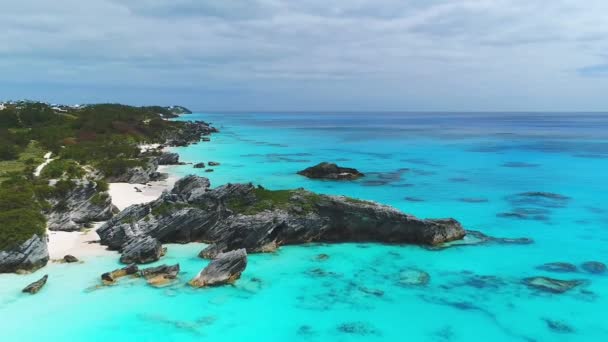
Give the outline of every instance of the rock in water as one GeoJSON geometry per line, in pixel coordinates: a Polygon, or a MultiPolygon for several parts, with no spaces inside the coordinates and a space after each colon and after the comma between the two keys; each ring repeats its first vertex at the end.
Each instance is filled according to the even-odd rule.
{"type": "Polygon", "coordinates": [[[605,273],[607,269],[606,265],[600,262],[594,261],[588,261],[590,262],[586,262],[581,265],[582,269],[586,271],[587,272],[595,274],[601,274],[605,273]]]}
{"type": "Polygon", "coordinates": [[[201,163],[197,163],[192,166],[195,168],[205,168],[205,163],[203,162],[199,162],[201,163]]]}
{"type": "Polygon", "coordinates": [[[25,287],[22,291],[22,292],[26,293],[35,294],[40,291],[41,288],[46,284],[48,277],[48,275],[44,275],[42,278],[37,281],[36,281],[25,287]]]}
{"type": "Polygon", "coordinates": [[[217,255],[215,259],[211,261],[209,265],[198,274],[197,277],[190,281],[190,285],[194,287],[214,286],[234,283],[238,279],[240,278],[241,274],[245,269],[247,264],[247,254],[245,249],[239,249],[217,255]]]}
{"type": "Polygon", "coordinates": [[[180,272],[180,268],[179,264],[168,266],[170,265],[162,265],[155,267],[147,268],[140,271],[140,275],[145,278],[150,285],[157,287],[168,285],[172,280],[176,279],[179,272],[180,272]]]}
{"type": "Polygon", "coordinates": [[[364,176],[364,174],[353,168],[340,167],[334,163],[323,162],[316,165],[305,169],[296,173],[314,179],[344,180],[353,180],[364,176]]]}
{"type": "Polygon", "coordinates": [[[208,166],[219,166],[220,164],[219,162],[209,161],[208,164],[208,166]]]}
{"type": "Polygon", "coordinates": [[[155,238],[148,236],[138,236],[130,239],[122,248],[122,254],[120,260],[120,262],[127,264],[133,263],[140,264],[150,263],[159,260],[163,253],[163,249],[161,243],[155,238]]]}
{"type": "Polygon", "coordinates": [[[33,271],[46,265],[49,260],[49,255],[46,240],[34,234],[32,237],[20,245],[12,249],[8,250],[0,251],[0,273],[7,273],[19,271],[33,271]]]}
{"type": "Polygon", "coordinates": [[[104,273],[100,276],[105,285],[106,284],[110,284],[114,283],[117,279],[128,275],[133,275],[137,273],[138,271],[138,267],[136,264],[132,264],[123,268],[114,270],[114,271],[104,273]]]}
{"type": "Polygon", "coordinates": [[[583,280],[562,280],[546,277],[531,277],[523,279],[523,283],[530,288],[540,290],[546,292],[558,294],[564,293],[582,284],[587,283],[583,280]]]}
{"type": "Polygon", "coordinates": [[[63,259],[64,262],[69,263],[74,263],[79,261],[75,256],[71,255],[65,255],[63,259]]]}

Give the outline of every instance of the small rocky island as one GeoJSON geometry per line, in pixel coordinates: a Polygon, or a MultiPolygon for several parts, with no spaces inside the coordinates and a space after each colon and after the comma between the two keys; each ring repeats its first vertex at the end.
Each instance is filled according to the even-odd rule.
{"type": "Polygon", "coordinates": [[[364,176],[364,174],[360,172],[356,169],[352,168],[341,167],[334,163],[323,162],[311,167],[310,167],[296,173],[312,179],[342,180],[354,180],[364,176]]]}
{"type": "Polygon", "coordinates": [[[166,192],[158,199],[150,203],[131,206],[116,215],[97,230],[103,244],[112,249],[121,251],[129,262],[139,262],[138,258],[127,257],[131,255],[147,256],[143,261],[148,262],[160,259],[159,243],[174,243],[205,242],[211,244],[199,254],[205,258],[215,258],[218,254],[244,248],[247,253],[272,252],[282,245],[302,244],[312,242],[372,242],[435,245],[464,238],[466,232],[455,219],[420,219],[403,213],[391,207],[372,202],[345,197],[321,195],[303,189],[289,190],[270,190],[251,184],[227,184],[211,190],[208,178],[188,176],[176,182],[171,192],[166,192]]]}

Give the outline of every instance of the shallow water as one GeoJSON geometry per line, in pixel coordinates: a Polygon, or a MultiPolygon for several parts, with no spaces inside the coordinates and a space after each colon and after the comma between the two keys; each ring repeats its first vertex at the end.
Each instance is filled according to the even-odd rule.
{"type": "Polygon", "coordinates": [[[306,340],[347,341],[356,340],[469,341],[482,339],[496,341],[607,341],[608,274],[593,275],[580,270],[575,273],[554,273],[536,269],[544,263],[562,261],[578,265],[589,260],[608,261],[608,116],[596,114],[305,114],[221,114],[203,113],[181,118],[211,120],[222,132],[211,137],[211,142],[176,149],[184,162],[221,162],[212,174],[185,164],[171,171],[180,175],[196,173],[210,178],[214,187],[228,182],[253,182],[272,189],[303,187],[323,193],[346,195],[383,202],[420,217],[454,217],[471,229],[498,237],[534,239],[534,244],[520,245],[492,243],[433,251],[414,246],[389,246],[370,244],[311,245],[283,247],[277,254],[253,255],[242,279],[233,287],[195,290],[183,285],[208,263],[196,257],[203,245],[171,246],[163,263],[179,262],[183,270],[180,284],[164,289],[149,288],[141,279],[125,279],[117,286],[93,290],[101,273],[118,267],[117,257],[95,257],[76,265],[51,265],[29,276],[0,275],[0,316],[4,341],[35,341],[43,336],[55,341],[84,340],[197,341],[207,337],[223,340],[306,340]],[[355,182],[311,181],[294,173],[321,161],[332,161],[361,170],[368,176],[355,182]],[[587,283],[561,295],[531,289],[522,284],[522,278],[541,275],[561,279],[585,279],[587,283]],[[46,272],[50,275],[48,284],[37,296],[21,295],[20,289],[46,272]],[[427,285],[404,285],[404,274],[422,269],[430,277],[427,285]],[[548,192],[562,196],[531,196],[528,192],[548,192]]]}

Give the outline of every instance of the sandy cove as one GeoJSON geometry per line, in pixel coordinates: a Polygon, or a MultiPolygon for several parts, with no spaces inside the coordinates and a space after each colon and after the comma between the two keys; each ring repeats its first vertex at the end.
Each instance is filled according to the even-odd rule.
{"type": "MultiPolygon", "coordinates": [[[[105,222],[98,222],[90,229],[80,232],[71,232],[47,231],[48,237],[48,249],[51,260],[63,258],[66,254],[75,255],[77,258],[104,255],[114,254],[117,252],[107,250],[106,247],[99,244],[99,237],[95,230],[105,222]]],[[[112,203],[121,211],[131,205],[151,202],[158,198],[164,191],[171,188],[178,178],[170,174],[166,180],[151,182],[147,185],[123,183],[109,183],[109,192],[112,199],[112,203]],[[137,191],[137,187],[141,192],[137,191]]],[[[171,166],[159,166],[158,172],[166,172],[171,166]]]]}

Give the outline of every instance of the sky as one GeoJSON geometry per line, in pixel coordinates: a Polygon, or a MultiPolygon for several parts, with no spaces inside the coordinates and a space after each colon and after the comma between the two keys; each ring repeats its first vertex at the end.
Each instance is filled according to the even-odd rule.
{"type": "Polygon", "coordinates": [[[0,0],[0,99],[28,99],[59,103],[119,102],[137,105],[157,104],[162,105],[181,104],[196,110],[256,111],[608,111],[608,0],[217,0],[0,0]]]}

